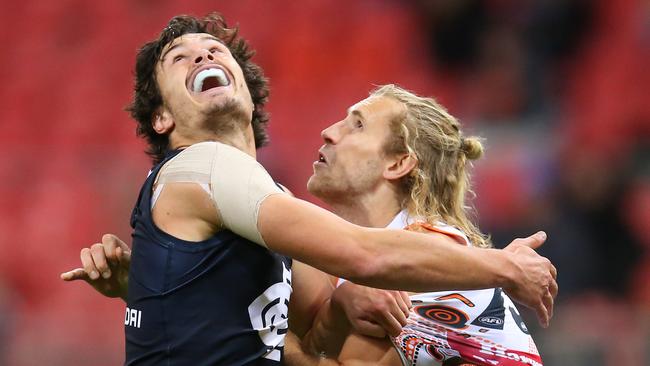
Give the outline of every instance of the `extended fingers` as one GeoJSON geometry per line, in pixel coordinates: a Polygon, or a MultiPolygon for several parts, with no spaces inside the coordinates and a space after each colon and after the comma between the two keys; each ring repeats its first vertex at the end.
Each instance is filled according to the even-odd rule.
{"type": "Polygon", "coordinates": [[[557,276],[557,271],[554,265],[549,261],[548,264],[551,277],[548,282],[545,293],[542,295],[544,296],[543,301],[548,313],[550,319],[553,315],[554,304],[554,300],[558,293],[557,276]]]}
{"type": "Polygon", "coordinates": [[[550,282],[549,289],[550,293],[553,298],[557,297],[557,295],[559,291],[558,285],[556,281],[557,280],[554,280],[550,282]]]}
{"type": "Polygon", "coordinates": [[[554,279],[549,279],[549,284],[542,286],[541,291],[538,296],[535,306],[533,307],[537,314],[540,323],[544,328],[548,327],[549,323],[553,313],[554,298],[551,292],[551,284],[554,283],[554,279]]]}
{"type": "Polygon", "coordinates": [[[509,249],[508,247],[514,248],[510,245],[518,246],[516,245],[524,246],[528,247],[532,249],[537,249],[546,241],[547,237],[546,233],[544,231],[540,231],[526,238],[518,238],[512,241],[505,249],[509,249]]]}
{"type": "Polygon", "coordinates": [[[67,272],[61,273],[60,278],[65,281],[86,280],[88,280],[88,275],[84,270],[83,268],[77,268],[67,272]]]}
{"type": "MultiPolygon", "coordinates": [[[[408,318],[410,310],[410,300],[407,295],[405,297],[403,292],[401,291],[394,291],[393,296],[397,305],[404,316],[402,325],[406,325],[406,318],[408,318]]],[[[401,319],[402,318],[398,319],[401,323],[401,319]]]]}
{"type": "Polygon", "coordinates": [[[90,253],[95,266],[104,278],[108,278],[112,275],[107,261],[105,250],[103,245],[99,243],[95,243],[97,244],[92,245],[90,249],[90,253]]]}
{"type": "Polygon", "coordinates": [[[95,280],[99,278],[99,272],[95,265],[92,257],[90,248],[83,248],[80,253],[80,257],[83,269],[88,275],[91,280],[95,280]]]}
{"type": "Polygon", "coordinates": [[[555,266],[549,261],[550,265],[550,271],[552,276],[554,280],[557,280],[557,270],[555,266]]]}
{"type": "Polygon", "coordinates": [[[547,328],[549,324],[549,314],[546,306],[543,301],[539,301],[535,306],[534,309],[537,315],[539,322],[542,327],[547,328]]]}
{"type": "MultiPolygon", "coordinates": [[[[393,314],[389,313],[385,313],[383,317],[379,317],[378,322],[390,336],[398,336],[401,332],[402,328],[402,324],[396,318],[393,314]]],[[[404,317],[400,310],[397,315],[398,316],[404,317]]],[[[404,320],[405,322],[405,317],[404,320]]]]}
{"type": "MultiPolygon", "coordinates": [[[[557,295],[559,290],[556,279],[556,275],[550,280],[548,285],[546,289],[546,293],[544,295],[544,304],[548,310],[549,318],[553,317],[554,304],[554,300],[557,295]]],[[[552,266],[553,269],[556,268],[552,266]]]]}
{"type": "MultiPolygon", "coordinates": [[[[408,310],[405,311],[404,308],[406,308],[405,304],[401,305],[400,304],[398,309],[397,309],[392,313],[394,317],[398,322],[400,326],[400,330],[401,332],[401,327],[407,325],[408,310]]],[[[400,297],[398,302],[402,302],[402,301],[400,297]]]]}
{"type": "Polygon", "coordinates": [[[400,331],[401,331],[401,327],[407,324],[407,319],[409,311],[408,307],[404,301],[399,291],[386,291],[384,293],[386,297],[384,307],[381,307],[382,313],[380,316],[396,320],[399,324],[400,331]]]}
{"type": "Polygon", "coordinates": [[[550,292],[550,289],[546,291],[546,292],[543,296],[543,301],[544,305],[547,310],[547,313],[549,317],[549,321],[551,317],[552,319],[553,313],[554,303],[554,299],[550,292]]]}
{"type": "Polygon", "coordinates": [[[406,325],[407,320],[403,308],[407,309],[405,304],[399,305],[404,302],[397,291],[393,291],[376,290],[377,292],[375,293],[376,301],[374,308],[371,313],[372,320],[382,326],[387,333],[396,337],[400,333],[403,325],[406,325]]]}
{"type": "Polygon", "coordinates": [[[102,244],[107,260],[112,264],[116,264],[120,259],[117,252],[117,248],[128,248],[128,246],[116,236],[112,234],[104,234],[102,237],[102,244]]]}
{"type": "Polygon", "coordinates": [[[116,249],[116,253],[119,263],[123,266],[127,268],[130,266],[131,256],[131,251],[128,247],[125,249],[121,247],[117,247],[116,249]]]}
{"type": "Polygon", "coordinates": [[[399,293],[403,300],[409,310],[413,307],[410,297],[407,292],[403,291],[399,291],[399,293]]]}

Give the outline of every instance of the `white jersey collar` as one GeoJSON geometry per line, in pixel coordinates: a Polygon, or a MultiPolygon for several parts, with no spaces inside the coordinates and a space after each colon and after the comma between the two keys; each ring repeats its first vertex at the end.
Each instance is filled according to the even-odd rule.
{"type": "MultiPolygon", "coordinates": [[[[419,221],[408,215],[406,208],[397,214],[394,218],[386,227],[388,229],[403,229],[417,221],[419,221]]],[[[458,229],[445,223],[439,221],[433,226],[437,229],[444,233],[455,235],[460,237],[464,240],[466,245],[470,246],[471,245],[469,240],[465,233],[458,229]]]]}
{"type": "Polygon", "coordinates": [[[408,217],[408,213],[406,209],[405,209],[401,211],[394,217],[394,219],[385,227],[388,229],[403,229],[415,221],[408,217]]]}

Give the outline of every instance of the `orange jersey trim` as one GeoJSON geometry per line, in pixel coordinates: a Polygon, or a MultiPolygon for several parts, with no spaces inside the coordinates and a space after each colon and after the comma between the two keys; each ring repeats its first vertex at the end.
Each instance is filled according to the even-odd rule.
{"type": "Polygon", "coordinates": [[[424,222],[417,222],[407,226],[404,230],[415,231],[426,231],[439,233],[450,237],[460,244],[463,245],[468,245],[468,243],[464,237],[456,233],[451,232],[434,226],[424,222]]]}

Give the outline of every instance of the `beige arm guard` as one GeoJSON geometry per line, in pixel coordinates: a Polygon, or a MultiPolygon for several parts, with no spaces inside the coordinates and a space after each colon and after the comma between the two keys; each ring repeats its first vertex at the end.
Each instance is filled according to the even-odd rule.
{"type": "Polygon", "coordinates": [[[188,147],[167,163],[161,170],[157,178],[157,184],[163,184],[183,182],[192,182],[200,184],[208,184],[212,199],[218,211],[224,227],[249,240],[266,247],[265,243],[257,227],[257,222],[260,205],[265,198],[272,194],[283,193],[266,171],[255,159],[236,148],[219,142],[202,142],[188,147]]]}

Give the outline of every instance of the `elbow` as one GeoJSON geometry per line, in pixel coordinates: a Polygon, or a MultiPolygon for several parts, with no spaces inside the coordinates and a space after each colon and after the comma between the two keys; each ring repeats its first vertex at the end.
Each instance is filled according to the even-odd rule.
{"type": "Polygon", "coordinates": [[[349,273],[345,278],[357,284],[370,285],[379,283],[385,278],[386,266],[382,263],[383,258],[380,254],[364,248],[360,248],[360,250],[356,250],[354,255],[350,256],[348,265],[349,273]]]}
{"type": "Polygon", "coordinates": [[[357,284],[377,288],[398,290],[421,291],[420,287],[413,285],[414,274],[420,271],[413,261],[405,261],[403,255],[394,255],[388,252],[380,252],[372,250],[364,250],[355,261],[352,265],[352,269],[349,276],[345,278],[357,284]]]}
{"type": "Polygon", "coordinates": [[[377,287],[385,287],[384,281],[388,279],[390,271],[395,268],[395,263],[390,262],[396,258],[389,255],[390,251],[382,250],[380,246],[376,244],[376,239],[372,236],[373,232],[364,228],[347,237],[350,238],[345,245],[346,250],[344,255],[340,256],[341,260],[338,264],[343,266],[342,271],[344,278],[358,284],[377,287]]]}
{"type": "Polygon", "coordinates": [[[347,279],[353,282],[358,284],[369,285],[376,283],[381,276],[378,272],[379,272],[379,266],[375,265],[374,260],[370,260],[362,262],[356,263],[354,267],[350,272],[350,274],[347,279]]]}

